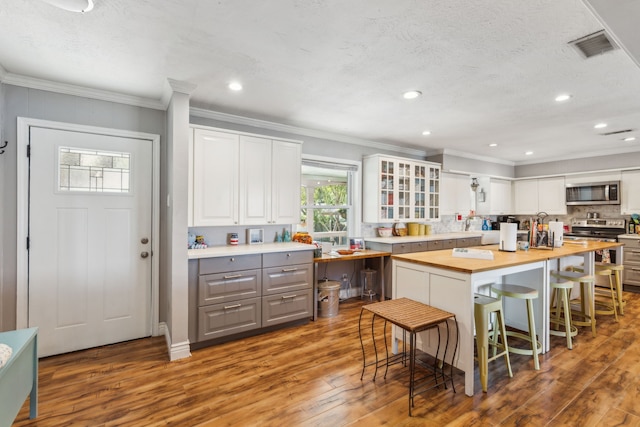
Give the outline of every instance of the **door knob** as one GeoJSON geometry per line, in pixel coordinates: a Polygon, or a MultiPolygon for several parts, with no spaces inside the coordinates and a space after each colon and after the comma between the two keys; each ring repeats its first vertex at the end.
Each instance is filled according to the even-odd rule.
{"type": "Polygon", "coordinates": [[[149,255],[149,253],[145,251],[141,252],[140,256],[143,258],[147,258],[149,255]]]}
{"type": "Polygon", "coordinates": [[[141,240],[142,245],[143,244],[147,244],[149,241],[149,239],[145,237],[144,236],[141,240]]]}

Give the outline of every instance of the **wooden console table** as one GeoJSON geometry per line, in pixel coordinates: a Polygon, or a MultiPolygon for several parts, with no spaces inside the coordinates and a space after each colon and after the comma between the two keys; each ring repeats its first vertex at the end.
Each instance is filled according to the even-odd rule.
{"type": "Polygon", "coordinates": [[[410,337],[409,354],[410,373],[409,390],[409,414],[411,417],[415,394],[419,394],[443,384],[446,389],[446,383],[449,379],[454,392],[455,388],[453,381],[453,362],[450,366],[449,374],[445,373],[445,366],[444,361],[447,357],[449,342],[449,319],[455,324],[455,332],[456,336],[452,359],[456,358],[458,327],[455,315],[431,306],[406,298],[399,298],[365,305],[362,307],[359,322],[359,336],[362,348],[363,357],[362,380],[366,366],[375,365],[374,381],[379,366],[385,366],[385,379],[389,364],[397,363],[400,359],[404,365],[405,359],[405,352],[390,357],[386,337],[386,322],[391,323],[409,333],[410,337]],[[433,366],[427,366],[416,358],[416,334],[427,330],[436,328],[438,343],[433,366]],[[362,318],[365,311],[372,313],[371,330],[376,361],[366,364],[365,348],[362,336],[362,318]],[[375,341],[374,325],[376,316],[384,319],[385,323],[383,331],[385,346],[385,358],[380,361],[375,341]],[[433,374],[416,379],[415,367],[417,363],[431,370],[433,374]],[[446,333],[446,340],[441,359],[440,355],[440,325],[445,325],[446,333]]]}

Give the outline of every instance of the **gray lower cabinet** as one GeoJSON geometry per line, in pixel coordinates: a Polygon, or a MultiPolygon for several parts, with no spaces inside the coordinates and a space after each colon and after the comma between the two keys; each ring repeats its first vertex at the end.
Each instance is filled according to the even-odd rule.
{"type": "Polygon", "coordinates": [[[293,321],[313,317],[313,250],[199,259],[198,264],[197,287],[197,342],[205,341],[264,328],[293,321]]]}
{"type": "Polygon", "coordinates": [[[261,324],[262,262],[261,255],[243,255],[239,256],[203,259],[199,261],[198,291],[198,341],[208,340],[259,328],[261,324]]]}
{"type": "Polygon", "coordinates": [[[313,313],[313,253],[308,251],[303,252],[279,253],[263,254],[262,299],[262,326],[264,327],[312,317],[313,313]]]}
{"type": "Polygon", "coordinates": [[[623,284],[627,286],[633,286],[635,290],[640,290],[640,236],[636,237],[628,237],[619,237],[619,242],[624,243],[623,258],[624,269],[623,272],[623,284]]]}

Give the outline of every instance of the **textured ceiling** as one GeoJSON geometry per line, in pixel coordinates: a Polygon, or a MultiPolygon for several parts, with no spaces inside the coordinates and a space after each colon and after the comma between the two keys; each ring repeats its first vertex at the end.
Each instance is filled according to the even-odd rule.
{"type": "MultiPolygon", "coordinates": [[[[640,11],[637,1],[609,2],[594,0],[586,4],[579,0],[349,0],[268,0],[95,0],[95,9],[85,15],[63,11],[41,0],[9,0],[0,4],[0,61],[4,76],[22,76],[160,100],[168,77],[197,85],[191,99],[194,107],[344,135],[354,138],[428,150],[446,150],[490,157],[518,164],[578,156],[640,150],[640,131],[636,143],[623,142],[620,136],[603,136],[599,134],[624,129],[640,129],[640,68],[629,56],[631,41],[621,49],[585,60],[567,42],[605,28],[593,12],[605,17],[608,2],[640,11]],[[422,90],[423,96],[407,102],[400,95],[408,89],[422,90]],[[239,94],[225,87],[232,80],[241,80],[245,89],[239,94]],[[560,105],[553,100],[560,92],[572,93],[573,99],[560,105]],[[593,125],[604,120],[610,125],[604,130],[594,130],[593,125]],[[430,137],[420,135],[425,128],[433,131],[430,137]]],[[[613,13],[612,22],[635,21],[628,11],[613,13]]]]}

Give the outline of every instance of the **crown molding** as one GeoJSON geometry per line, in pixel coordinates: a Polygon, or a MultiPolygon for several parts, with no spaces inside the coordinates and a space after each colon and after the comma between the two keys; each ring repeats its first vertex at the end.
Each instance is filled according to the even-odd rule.
{"type": "Polygon", "coordinates": [[[176,80],[175,79],[167,78],[164,87],[163,93],[161,98],[161,102],[166,108],[169,104],[171,98],[174,93],[181,93],[190,96],[198,86],[194,84],[189,82],[176,80]]]}
{"type": "Polygon", "coordinates": [[[593,151],[581,153],[577,153],[569,155],[550,158],[535,159],[524,161],[516,162],[515,165],[518,166],[536,164],[552,163],[553,162],[578,159],[583,158],[590,158],[614,155],[632,153],[640,151],[640,145],[636,142],[634,142],[635,146],[632,146],[614,149],[593,151]]]}
{"type": "Polygon", "coordinates": [[[485,156],[477,155],[469,153],[456,150],[448,149],[443,149],[441,150],[437,150],[439,154],[448,155],[482,161],[496,164],[500,164],[508,166],[515,166],[516,164],[515,162],[506,160],[498,159],[494,157],[485,156]]]}
{"type": "Polygon", "coordinates": [[[313,137],[363,146],[403,153],[419,157],[426,157],[431,154],[427,151],[367,140],[342,135],[329,132],[305,128],[241,116],[193,107],[189,110],[192,116],[210,119],[282,132],[313,137]]]}
{"type": "Polygon", "coordinates": [[[106,101],[159,110],[166,110],[166,105],[162,101],[149,98],[127,95],[104,90],[88,88],[76,85],[56,82],[24,76],[6,72],[6,70],[0,66],[0,79],[2,83],[16,86],[48,91],[63,94],[89,98],[106,101]]]}

